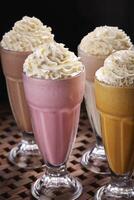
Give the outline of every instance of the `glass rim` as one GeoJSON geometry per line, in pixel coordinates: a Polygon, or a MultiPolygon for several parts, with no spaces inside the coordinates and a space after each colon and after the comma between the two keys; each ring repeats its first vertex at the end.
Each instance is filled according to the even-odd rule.
{"type": "Polygon", "coordinates": [[[1,46],[1,43],[0,46],[0,50],[7,53],[8,52],[12,54],[25,54],[23,55],[28,54],[30,54],[34,52],[32,51],[21,51],[13,50],[5,49],[5,48],[1,46]]]}
{"type": "Polygon", "coordinates": [[[98,84],[107,88],[120,89],[134,89],[134,85],[132,86],[133,85],[128,86],[124,85],[125,86],[121,86],[115,85],[116,86],[112,85],[109,84],[98,80],[96,76],[95,75],[94,82],[97,82],[98,84]]]}
{"type": "Polygon", "coordinates": [[[77,74],[77,75],[70,77],[59,79],[53,79],[49,78],[49,79],[42,78],[32,77],[28,77],[25,72],[22,73],[24,77],[26,77],[28,79],[40,81],[49,81],[47,82],[52,81],[58,81],[56,82],[71,80],[77,78],[81,76],[81,74],[85,74],[85,67],[83,67],[82,71],[77,74]]]}

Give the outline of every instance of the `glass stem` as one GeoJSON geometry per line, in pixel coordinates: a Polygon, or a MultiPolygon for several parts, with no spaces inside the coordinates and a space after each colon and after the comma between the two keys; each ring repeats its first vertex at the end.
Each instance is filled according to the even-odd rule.
{"type": "Polygon", "coordinates": [[[23,142],[26,142],[30,144],[30,145],[34,145],[35,144],[34,135],[32,132],[24,132],[26,131],[22,132],[22,136],[24,136],[22,138],[23,142]]]}
{"type": "Polygon", "coordinates": [[[103,146],[102,141],[102,139],[96,134],[95,133],[96,139],[96,146],[97,148],[101,148],[103,146]]]}
{"type": "Polygon", "coordinates": [[[31,132],[22,132],[22,139],[20,143],[20,145],[21,151],[36,155],[40,155],[40,152],[38,147],[34,139],[34,134],[31,132]]]}
{"type": "Polygon", "coordinates": [[[109,184],[107,185],[105,193],[112,197],[120,198],[121,197],[125,199],[125,198],[129,198],[128,199],[132,196],[134,196],[134,192],[133,187],[134,189],[132,178],[131,180],[132,173],[125,174],[121,175],[116,175],[116,174],[112,172],[111,176],[111,180],[109,184]]]}
{"type": "Polygon", "coordinates": [[[132,180],[131,179],[132,173],[130,173],[122,175],[116,175],[116,174],[112,172],[111,177],[111,185],[119,188],[132,187],[132,180]]]}
{"type": "Polygon", "coordinates": [[[46,170],[45,174],[49,176],[50,177],[61,177],[67,175],[67,171],[66,164],[64,164],[60,166],[53,166],[47,163],[46,166],[46,170]]]}

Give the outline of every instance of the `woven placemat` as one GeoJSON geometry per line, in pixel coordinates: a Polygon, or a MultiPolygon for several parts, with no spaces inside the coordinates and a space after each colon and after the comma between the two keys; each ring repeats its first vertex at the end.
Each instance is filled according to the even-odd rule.
{"type": "MultiPolygon", "coordinates": [[[[1,109],[0,114],[0,200],[7,200],[5,199],[14,200],[32,200],[30,189],[32,184],[37,178],[43,174],[43,169],[29,170],[20,169],[10,164],[7,159],[7,156],[11,148],[12,148],[21,140],[21,136],[19,134],[17,130],[16,124],[14,120],[8,105],[2,105],[0,108],[1,109]]],[[[71,174],[79,179],[83,186],[83,192],[79,200],[87,200],[92,199],[96,190],[107,182],[109,178],[104,176],[95,174],[82,167],[80,164],[80,160],[82,155],[87,148],[94,142],[94,138],[87,117],[87,113],[84,107],[81,111],[78,134],[73,150],[68,163],[68,170],[71,174]]]]}

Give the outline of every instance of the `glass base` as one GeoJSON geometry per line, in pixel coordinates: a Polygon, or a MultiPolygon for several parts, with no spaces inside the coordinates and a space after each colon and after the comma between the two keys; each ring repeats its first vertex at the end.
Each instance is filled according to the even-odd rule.
{"type": "Polygon", "coordinates": [[[32,194],[35,199],[45,200],[43,199],[50,200],[70,200],[74,200],[78,198],[81,195],[82,191],[82,186],[80,182],[75,178],[71,177],[70,175],[66,174],[61,175],[61,173],[54,174],[51,170],[51,174],[46,172],[45,175],[44,175],[35,182],[32,187],[32,194]]]}
{"type": "Polygon", "coordinates": [[[109,184],[109,185],[104,186],[99,189],[96,193],[95,198],[94,196],[94,200],[134,200],[134,188],[132,187],[124,188],[120,187],[122,188],[115,187],[117,186],[114,187],[109,184]]]}
{"type": "Polygon", "coordinates": [[[97,174],[108,175],[110,174],[110,172],[107,160],[105,155],[105,151],[103,146],[97,146],[96,144],[96,146],[90,149],[84,153],[81,160],[81,164],[86,168],[91,171],[97,174]]]}
{"type": "Polygon", "coordinates": [[[28,141],[24,140],[23,140],[9,152],[8,159],[10,162],[20,168],[31,169],[42,168],[44,164],[43,160],[37,145],[33,141],[33,144],[28,141]]]}

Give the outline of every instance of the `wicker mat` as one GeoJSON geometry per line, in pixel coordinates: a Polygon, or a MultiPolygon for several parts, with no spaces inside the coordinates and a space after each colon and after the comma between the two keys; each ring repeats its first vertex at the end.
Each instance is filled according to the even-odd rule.
{"type": "MultiPolygon", "coordinates": [[[[12,148],[20,141],[21,137],[18,133],[17,130],[16,124],[12,116],[10,109],[7,108],[7,106],[3,107],[2,105],[0,115],[0,200],[7,200],[5,199],[14,200],[30,200],[32,199],[30,191],[31,185],[39,176],[43,174],[43,169],[30,170],[28,171],[23,169],[19,169],[7,162],[7,156],[11,148],[12,148]]],[[[94,139],[92,135],[92,131],[90,127],[85,109],[82,109],[81,114],[77,139],[68,163],[68,170],[71,174],[79,179],[83,186],[83,192],[79,200],[87,200],[92,199],[96,190],[102,185],[108,182],[108,177],[97,175],[91,172],[84,168],[80,165],[80,161],[81,157],[84,152],[94,141],[94,139]]]]}

